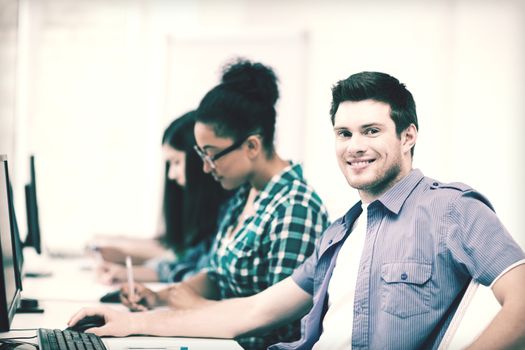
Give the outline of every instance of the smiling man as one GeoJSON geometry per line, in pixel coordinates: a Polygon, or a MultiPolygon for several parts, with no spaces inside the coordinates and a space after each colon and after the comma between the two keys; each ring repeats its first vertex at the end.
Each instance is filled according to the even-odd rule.
{"type": "Polygon", "coordinates": [[[491,323],[469,348],[476,349],[523,349],[525,343],[525,253],[511,237],[495,214],[487,199],[467,185],[460,183],[444,183],[424,176],[421,171],[411,168],[418,127],[415,104],[411,93],[396,79],[384,73],[362,72],[340,81],[333,87],[331,115],[339,165],[350,186],[358,190],[361,200],[325,231],[313,254],[291,276],[253,296],[214,302],[196,310],[152,312],[144,314],[125,314],[106,309],[89,309],[82,311],[73,318],[72,324],[85,315],[100,314],[106,316],[106,326],[92,331],[100,335],[144,334],[231,337],[265,331],[303,316],[301,338],[293,343],[273,345],[271,349],[437,349],[462,297],[471,280],[490,287],[502,307],[491,323]]]}
{"type": "Polygon", "coordinates": [[[302,339],[293,345],[298,348],[329,349],[357,348],[384,349],[437,348],[471,279],[491,287],[502,308],[498,315],[472,347],[504,348],[525,340],[525,302],[521,296],[525,291],[525,257],[523,251],[512,239],[494,213],[490,204],[483,196],[465,184],[459,183],[446,184],[426,177],[418,170],[411,169],[418,126],[415,104],[411,93],[396,79],[386,74],[363,71],[335,84],[331,112],[338,163],[349,185],[358,190],[361,200],[341,219],[335,222],[324,235],[316,254],[295,272],[292,278],[304,290],[313,295],[314,305],[309,314],[303,321],[305,325],[302,339]]]}
{"type": "Polygon", "coordinates": [[[418,126],[415,103],[411,94],[398,80],[386,74],[364,71],[334,85],[331,113],[338,163],[349,185],[358,190],[361,200],[341,219],[335,222],[324,235],[316,254],[294,273],[293,280],[304,290],[313,295],[314,306],[303,321],[305,325],[302,339],[293,346],[297,348],[332,349],[355,348],[394,349],[437,348],[471,279],[491,287],[502,308],[498,315],[472,347],[504,348],[525,340],[525,304],[521,296],[525,291],[525,257],[522,250],[512,239],[494,213],[490,204],[482,195],[463,183],[446,184],[426,177],[418,170],[411,169],[418,126]]]}

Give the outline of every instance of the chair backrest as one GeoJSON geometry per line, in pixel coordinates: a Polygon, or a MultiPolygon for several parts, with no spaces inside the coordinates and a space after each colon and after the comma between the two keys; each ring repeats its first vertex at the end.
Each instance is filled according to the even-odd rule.
{"type": "Polygon", "coordinates": [[[469,305],[472,300],[479,285],[479,283],[473,280],[471,280],[461,300],[449,326],[446,331],[440,344],[437,350],[447,350],[456,333],[469,305]]]}

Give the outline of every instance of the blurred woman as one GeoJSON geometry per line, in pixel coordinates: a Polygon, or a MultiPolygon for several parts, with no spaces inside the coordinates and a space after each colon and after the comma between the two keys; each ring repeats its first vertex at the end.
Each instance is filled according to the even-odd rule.
{"type": "Polygon", "coordinates": [[[140,260],[135,260],[134,277],[138,281],[178,282],[196,273],[207,261],[206,257],[216,233],[220,207],[229,194],[207,174],[202,171],[203,163],[194,150],[195,142],[193,131],[195,123],[195,112],[192,111],[173,121],[165,130],[162,140],[162,151],[166,162],[165,183],[163,201],[163,235],[155,243],[173,251],[175,258],[153,258],[147,255],[150,248],[140,241],[131,249],[127,246],[112,245],[96,247],[103,256],[118,257],[115,262],[107,261],[100,266],[99,275],[102,282],[110,283],[126,281],[126,267],[121,264],[126,255],[145,256],[151,259],[145,261],[144,265],[136,265],[140,260]]]}

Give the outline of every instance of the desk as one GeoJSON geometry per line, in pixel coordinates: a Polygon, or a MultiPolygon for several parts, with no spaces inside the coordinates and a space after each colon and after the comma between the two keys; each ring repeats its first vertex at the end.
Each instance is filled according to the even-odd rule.
{"type": "MultiPolygon", "coordinates": [[[[71,316],[82,307],[102,305],[97,301],[104,293],[115,288],[96,283],[94,273],[89,269],[90,261],[85,259],[55,259],[44,262],[53,273],[50,277],[25,278],[23,282],[24,289],[21,297],[38,299],[40,305],[46,312],[38,314],[16,314],[11,325],[11,332],[0,333],[0,338],[17,337],[35,336],[35,330],[23,331],[15,331],[19,329],[34,329],[39,328],[64,329],[71,316]]],[[[156,337],[134,336],[132,337],[116,338],[110,337],[102,339],[108,349],[115,350],[139,348],[144,349],[162,349],[177,350],[186,348],[190,350],[218,349],[223,350],[237,350],[242,349],[238,343],[230,339],[193,338],[173,337],[156,337]]],[[[121,305],[114,304],[112,307],[126,309],[121,305]]],[[[154,284],[152,288],[160,288],[162,284],[154,284]]],[[[36,344],[36,337],[28,341],[36,344]]]]}

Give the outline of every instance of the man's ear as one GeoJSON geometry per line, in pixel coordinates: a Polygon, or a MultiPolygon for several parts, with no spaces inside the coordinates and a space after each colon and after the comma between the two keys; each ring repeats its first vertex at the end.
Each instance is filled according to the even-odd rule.
{"type": "Polygon", "coordinates": [[[418,132],[416,127],[414,124],[410,124],[402,133],[401,136],[401,140],[403,149],[403,153],[410,152],[411,152],[411,150],[415,145],[417,140],[418,132]]]}
{"type": "Polygon", "coordinates": [[[257,135],[253,135],[249,137],[248,137],[245,143],[248,153],[249,158],[254,158],[261,152],[262,148],[262,140],[257,135]]]}

